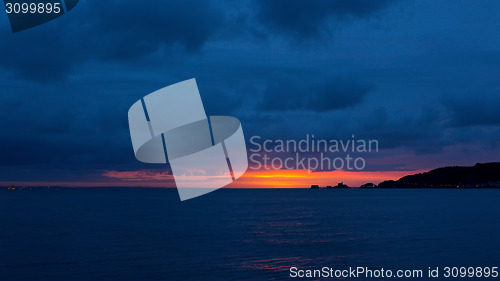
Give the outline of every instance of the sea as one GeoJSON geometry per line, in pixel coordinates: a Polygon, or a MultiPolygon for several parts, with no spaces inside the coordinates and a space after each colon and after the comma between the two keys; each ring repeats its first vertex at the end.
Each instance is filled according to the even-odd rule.
{"type": "Polygon", "coordinates": [[[296,279],[319,280],[389,280],[381,277],[348,277],[306,278],[292,277],[291,270],[319,270],[323,268],[341,270],[360,267],[375,271],[422,270],[425,274],[420,278],[405,278],[411,280],[469,280],[474,279],[499,280],[499,278],[444,278],[444,267],[500,267],[500,189],[344,189],[340,190],[282,189],[221,189],[195,199],[180,202],[176,189],[129,188],[74,188],[39,190],[0,190],[0,281],[83,280],[87,281],[102,280],[283,280],[296,279]],[[435,278],[426,278],[430,269],[438,269],[440,275],[435,278]]]}

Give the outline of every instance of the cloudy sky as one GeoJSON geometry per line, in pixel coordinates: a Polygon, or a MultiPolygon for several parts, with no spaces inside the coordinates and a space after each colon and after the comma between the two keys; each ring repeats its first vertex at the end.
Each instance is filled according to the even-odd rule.
{"type": "Polygon", "coordinates": [[[303,139],[307,133],[325,139],[348,139],[352,137],[379,140],[380,152],[367,155],[366,171],[350,174],[320,173],[321,177],[350,178],[353,185],[363,181],[397,178],[402,175],[449,165],[472,165],[478,162],[499,161],[500,117],[500,1],[375,1],[349,0],[272,1],[264,0],[230,1],[83,1],[69,13],[53,21],[22,32],[12,33],[5,11],[0,13],[0,132],[0,184],[45,183],[65,185],[118,185],[131,184],[122,178],[133,178],[171,181],[168,169],[138,162],[134,157],[127,122],[127,109],[141,97],[162,87],[195,77],[208,115],[231,115],[241,120],[246,138],[256,135],[272,139],[303,139]]]}

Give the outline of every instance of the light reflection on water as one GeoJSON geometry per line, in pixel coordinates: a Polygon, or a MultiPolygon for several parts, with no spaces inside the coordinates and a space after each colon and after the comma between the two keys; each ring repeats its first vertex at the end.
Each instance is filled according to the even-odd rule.
{"type": "Polygon", "coordinates": [[[0,280],[269,280],[287,279],[291,266],[306,269],[318,269],[324,266],[343,268],[351,266],[368,266],[374,268],[424,268],[441,265],[474,266],[497,266],[500,260],[499,228],[496,223],[500,218],[499,190],[251,190],[220,190],[193,200],[180,203],[175,190],[84,190],[71,190],[29,191],[12,193],[0,192],[0,280]]]}

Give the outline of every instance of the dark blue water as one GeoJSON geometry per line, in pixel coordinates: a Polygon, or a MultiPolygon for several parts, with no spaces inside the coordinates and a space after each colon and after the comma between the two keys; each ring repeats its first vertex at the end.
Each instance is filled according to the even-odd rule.
{"type": "Polygon", "coordinates": [[[307,268],[365,266],[376,268],[401,269],[421,268],[427,270],[427,266],[500,266],[500,190],[223,190],[219,190],[196,199],[180,202],[175,190],[145,189],[73,189],[75,190],[0,191],[0,280],[274,280],[289,279],[289,267],[307,268]]]}

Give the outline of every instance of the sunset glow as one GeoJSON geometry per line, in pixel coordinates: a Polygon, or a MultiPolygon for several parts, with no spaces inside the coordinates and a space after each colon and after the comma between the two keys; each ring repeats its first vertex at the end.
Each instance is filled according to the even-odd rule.
{"type": "MultiPolygon", "coordinates": [[[[425,171],[387,171],[375,172],[369,171],[359,172],[343,171],[343,170],[319,172],[310,172],[306,170],[253,170],[249,169],[241,178],[225,187],[226,188],[308,188],[313,184],[324,186],[330,185],[334,187],[337,183],[342,182],[352,187],[358,187],[363,184],[370,182],[377,184],[382,181],[387,180],[396,180],[406,175],[418,173],[425,171]]],[[[175,183],[172,176],[165,172],[160,172],[145,170],[139,170],[137,171],[107,171],[94,181],[86,181],[73,182],[69,181],[61,182],[54,182],[50,181],[40,182],[0,182],[0,185],[8,185],[12,184],[22,186],[56,186],[79,187],[112,187],[116,186],[135,187],[158,187],[175,188],[175,183]]]]}
{"type": "Polygon", "coordinates": [[[377,184],[382,181],[391,179],[396,180],[408,174],[418,173],[423,171],[401,171],[379,172],[355,172],[339,170],[338,171],[316,172],[310,172],[306,170],[260,170],[256,171],[248,170],[242,178],[228,186],[231,188],[308,188],[313,184],[324,186],[330,185],[334,187],[337,183],[342,182],[352,187],[358,187],[363,184],[370,182],[377,184]]]}

